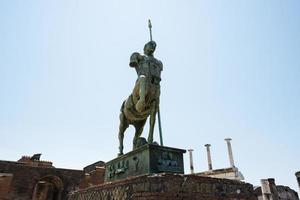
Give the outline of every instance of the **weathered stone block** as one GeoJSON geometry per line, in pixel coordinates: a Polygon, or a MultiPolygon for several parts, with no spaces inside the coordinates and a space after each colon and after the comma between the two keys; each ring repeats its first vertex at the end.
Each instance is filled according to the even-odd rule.
{"type": "Polygon", "coordinates": [[[117,158],[110,161],[106,163],[105,170],[105,182],[113,181],[123,179],[132,176],[142,175],[146,174],[166,172],[173,173],[177,173],[184,174],[183,155],[186,151],[181,149],[174,148],[148,144],[117,158]]]}

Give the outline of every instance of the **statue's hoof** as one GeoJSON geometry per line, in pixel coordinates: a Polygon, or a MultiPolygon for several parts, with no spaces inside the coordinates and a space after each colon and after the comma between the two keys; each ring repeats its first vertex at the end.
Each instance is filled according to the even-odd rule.
{"type": "Polygon", "coordinates": [[[147,140],[145,138],[141,137],[140,137],[136,139],[135,144],[133,147],[133,151],[134,150],[146,144],[147,144],[147,140]]]}

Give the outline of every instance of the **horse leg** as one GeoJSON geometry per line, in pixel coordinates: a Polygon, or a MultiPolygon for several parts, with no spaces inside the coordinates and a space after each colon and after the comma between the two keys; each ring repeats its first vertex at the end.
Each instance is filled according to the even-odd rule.
{"type": "Polygon", "coordinates": [[[156,119],[157,107],[156,103],[153,103],[150,114],[150,125],[149,129],[148,142],[149,144],[153,143],[153,139],[154,127],[156,119]]]}
{"type": "Polygon", "coordinates": [[[146,122],[146,118],[145,120],[139,121],[134,124],[135,130],[135,135],[133,141],[133,149],[134,151],[137,147],[137,141],[138,139],[141,135],[143,131],[144,126],[146,122]]]}
{"type": "Polygon", "coordinates": [[[127,129],[129,125],[125,116],[123,113],[124,112],[121,112],[120,117],[119,133],[118,137],[119,139],[119,151],[118,156],[124,155],[123,154],[123,147],[124,149],[123,145],[124,133],[126,129],[127,129]]]}
{"type": "Polygon", "coordinates": [[[142,75],[139,78],[137,88],[135,88],[139,91],[137,91],[139,96],[139,100],[137,102],[135,107],[138,112],[142,112],[145,106],[145,100],[147,92],[146,82],[147,80],[146,81],[146,76],[142,75]]]}

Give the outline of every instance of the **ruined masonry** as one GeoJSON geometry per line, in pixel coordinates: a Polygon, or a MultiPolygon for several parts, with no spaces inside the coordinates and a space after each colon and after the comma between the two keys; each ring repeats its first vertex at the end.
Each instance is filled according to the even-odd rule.
{"type": "Polygon", "coordinates": [[[225,200],[237,199],[244,200],[255,200],[257,199],[253,191],[253,185],[238,181],[223,179],[218,179],[207,177],[203,177],[195,175],[164,174],[155,174],[153,175],[146,175],[129,178],[121,181],[117,181],[77,191],[69,195],[69,200],[101,200],[111,199],[120,200],[195,200],[199,199],[212,200],[220,199],[225,200]]]}

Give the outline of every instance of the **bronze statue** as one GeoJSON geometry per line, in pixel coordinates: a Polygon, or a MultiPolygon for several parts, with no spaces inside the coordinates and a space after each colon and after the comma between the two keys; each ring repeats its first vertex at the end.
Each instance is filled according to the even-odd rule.
{"type": "MultiPolygon", "coordinates": [[[[162,62],[155,58],[153,54],[156,48],[156,43],[152,39],[152,34],[151,36],[151,41],[145,44],[144,49],[144,56],[136,52],[131,55],[130,60],[129,66],[135,68],[138,76],[132,93],[123,103],[121,109],[120,117],[119,136],[119,155],[123,155],[123,145],[124,133],[127,128],[132,124],[135,128],[135,135],[133,141],[133,149],[137,149],[137,143],[138,139],[141,135],[148,116],[150,116],[150,125],[148,138],[147,143],[153,143],[153,136],[155,121],[156,112],[157,114],[159,108],[160,86],[161,76],[161,72],[163,68],[162,62]]],[[[151,31],[150,24],[149,26],[151,31]]]]}

